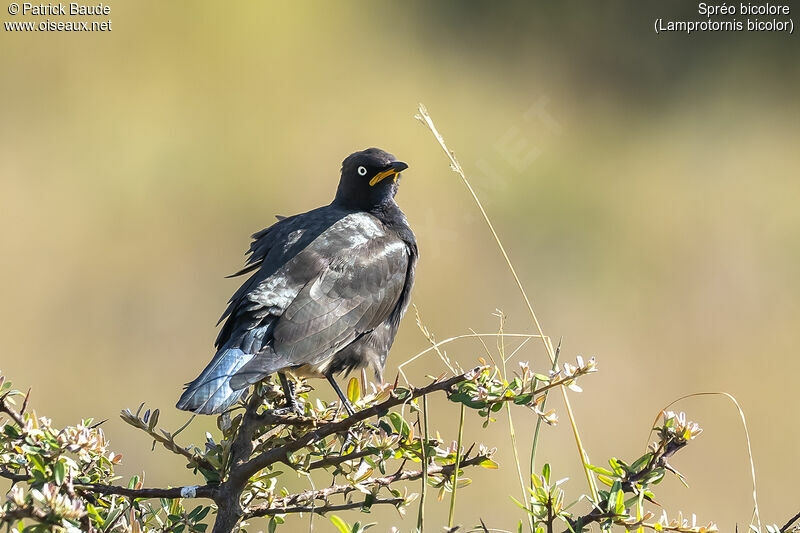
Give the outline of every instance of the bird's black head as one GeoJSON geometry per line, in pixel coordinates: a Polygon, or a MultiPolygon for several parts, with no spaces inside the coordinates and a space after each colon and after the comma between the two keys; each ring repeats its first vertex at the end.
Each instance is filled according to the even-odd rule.
{"type": "Polygon", "coordinates": [[[399,161],[391,154],[376,148],[370,148],[363,151],[353,153],[342,162],[341,177],[336,196],[335,202],[348,207],[365,210],[369,210],[392,201],[397,192],[400,176],[400,172],[408,168],[407,164],[399,161]]]}

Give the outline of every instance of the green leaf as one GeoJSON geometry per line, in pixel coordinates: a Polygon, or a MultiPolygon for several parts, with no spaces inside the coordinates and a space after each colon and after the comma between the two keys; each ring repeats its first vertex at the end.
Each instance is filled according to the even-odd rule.
{"type": "Polygon", "coordinates": [[[621,476],[625,473],[619,462],[617,459],[612,457],[609,461],[608,461],[613,470],[616,475],[621,476]]]}
{"type": "Polygon", "coordinates": [[[398,388],[393,389],[392,394],[397,398],[403,400],[408,397],[411,393],[411,389],[400,387],[396,387],[398,388]]]}
{"type": "Polygon", "coordinates": [[[547,463],[545,463],[542,470],[542,475],[544,479],[545,483],[549,485],[550,481],[550,477],[551,469],[550,465],[547,463]]]}
{"type": "Polygon", "coordinates": [[[519,405],[526,405],[530,403],[534,395],[530,394],[521,394],[523,395],[516,396],[513,401],[514,404],[519,405]]]}
{"type": "Polygon", "coordinates": [[[331,515],[330,520],[336,527],[340,533],[351,533],[350,527],[341,518],[336,515],[331,515]]]}
{"type": "Polygon", "coordinates": [[[484,408],[487,404],[486,400],[473,401],[471,395],[461,392],[457,392],[459,393],[452,394],[449,399],[454,402],[464,404],[464,405],[473,409],[480,409],[484,408]]]}
{"type": "Polygon", "coordinates": [[[598,473],[599,474],[607,476],[614,476],[613,472],[604,468],[592,465],[586,465],[587,468],[598,473]]]}
{"type": "Polygon", "coordinates": [[[203,510],[203,506],[197,506],[188,514],[187,518],[191,521],[197,521],[198,519],[197,517],[202,510],[203,510]]]}
{"type": "Polygon", "coordinates": [[[620,490],[616,493],[615,512],[618,515],[624,515],[625,511],[624,492],[622,491],[620,486],[620,490]]]}
{"type": "Polygon", "coordinates": [[[206,506],[208,507],[204,507],[202,511],[198,514],[195,520],[198,521],[203,520],[208,513],[210,512],[211,508],[210,506],[206,506]]]}
{"type": "Polygon", "coordinates": [[[622,487],[620,481],[615,481],[612,486],[611,490],[608,497],[608,501],[606,511],[609,513],[613,513],[617,514],[617,503],[619,498],[623,497],[622,487]]]}
{"type": "Polygon", "coordinates": [[[108,513],[108,514],[102,524],[102,528],[105,530],[107,528],[116,521],[119,516],[125,510],[121,507],[114,507],[112,502],[112,506],[108,513]]]}
{"type": "Polygon", "coordinates": [[[155,409],[150,417],[149,423],[148,426],[151,431],[155,428],[159,418],[160,413],[159,409],[155,409]]]}
{"type": "Polygon", "coordinates": [[[371,492],[370,494],[366,495],[365,500],[364,498],[364,503],[361,509],[362,512],[369,512],[370,509],[374,503],[374,502],[376,498],[376,494],[371,492]]]}
{"type": "Polygon", "coordinates": [[[394,427],[395,431],[405,437],[407,437],[410,433],[410,427],[400,414],[395,412],[391,412],[388,416],[390,421],[394,427]]]}
{"type": "Polygon", "coordinates": [[[652,456],[652,453],[647,453],[638,459],[631,465],[630,470],[634,473],[638,473],[650,460],[652,456]]]}
{"type": "Polygon", "coordinates": [[[66,475],[66,470],[65,465],[62,461],[57,461],[53,466],[54,481],[58,486],[62,485],[65,479],[66,475]]]}
{"type": "Polygon", "coordinates": [[[46,468],[43,462],[41,457],[37,454],[32,454],[28,456],[30,461],[34,464],[34,471],[37,471],[43,474],[46,474],[46,468]]]}
{"type": "Polygon", "coordinates": [[[522,509],[528,513],[531,514],[531,510],[526,506],[518,501],[514,497],[510,496],[510,497],[515,504],[522,509]]]}

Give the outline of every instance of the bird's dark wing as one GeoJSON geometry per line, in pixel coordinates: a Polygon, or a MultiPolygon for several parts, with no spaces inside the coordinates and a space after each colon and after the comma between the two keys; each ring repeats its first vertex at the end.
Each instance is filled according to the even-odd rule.
{"type": "Polygon", "coordinates": [[[340,256],[324,269],[318,277],[304,287],[276,323],[273,335],[273,348],[277,354],[287,356],[299,363],[316,363],[322,358],[353,340],[359,335],[373,329],[387,318],[399,299],[408,269],[408,248],[400,239],[387,236],[383,238],[370,240],[340,256]]]}
{"type": "Polygon", "coordinates": [[[235,292],[219,322],[224,322],[215,344],[218,349],[231,344],[238,348],[244,335],[254,336],[252,330],[268,325],[269,316],[280,314],[306,282],[315,276],[320,268],[312,269],[307,257],[313,256],[316,239],[327,230],[333,227],[344,215],[327,208],[322,208],[306,213],[284,218],[271,226],[254,234],[245,268],[230,277],[256,271],[235,292]]]}
{"type": "MultiPolygon", "coordinates": [[[[348,239],[350,246],[319,247],[326,252],[320,269],[299,291],[282,313],[274,319],[271,329],[271,344],[238,372],[230,382],[234,388],[243,387],[287,366],[312,365],[323,374],[333,354],[384,322],[395,308],[406,283],[410,254],[407,244],[393,234],[381,232],[368,239],[348,239]]],[[[329,235],[327,231],[319,238],[341,241],[336,235],[329,235]]],[[[318,256],[312,263],[318,265],[323,257],[318,256]]]]}

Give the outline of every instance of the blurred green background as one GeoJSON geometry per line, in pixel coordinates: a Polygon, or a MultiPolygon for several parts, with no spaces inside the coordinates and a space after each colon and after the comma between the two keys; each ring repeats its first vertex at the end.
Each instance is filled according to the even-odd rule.
{"type": "MultiPolygon", "coordinates": [[[[597,355],[600,373],[583,381],[584,392],[571,398],[591,459],[635,458],[644,448],[651,423],[663,405],[685,393],[724,390],[737,396],[749,418],[763,518],[781,523],[797,511],[795,451],[800,433],[794,401],[800,362],[796,349],[800,311],[800,179],[800,66],[797,36],[764,33],[654,34],[655,17],[696,18],[693,2],[532,3],[528,2],[112,2],[111,33],[0,33],[0,334],[4,341],[0,367],[19,387],[33,386],[33,406],[64,425],[86,416],[103,419],[114,450],[124,454],[124,474],[146,471],[149,485],[190,483],[190,472],[117,419],[118,410],[147,401],[174,430],[188,418],[172,408],[182,387],[211,358],[216,320],[239,281],[222,278],[240,267],[249,234],[273,222],[273,214],[289,215],[330,202],[342,158],[369,145],[387,149],[410,164],[398,198],[418,236],[422,256],[413,300],[437,338],[496,328],[495,308],[508,314],[507,332],[533,332],[528,314],[479,214],[430,133],[413,119],[418,102],[424,102],[481,195],[532,298],[547,334],[563,338],[563,357],[597,355]]],[[[661,487],[660,502],[671,511],[697,512],[699,522],[717,521],[723,531],[745,530],[752,510],[748,452],[738,414],[726,400],[710,396],[680,403],[707,431],[674,461],[692,488],[670,479],[661,487]]],[[[499,447],[500,470],[471,473],[475,483],[458,497],[458,522],[512,530],[522,515],[508,496],[519,497],[505,419],[485,430],[473,419],[464,439],[499,447]]],[[[545,431],[539,458],[550,463],[575,497],[586,489],[561,400],[553,400],[563,423],[545,431]]],[[[410,313],[404,322],[386,372],[393,379],[396,365],[427,346],[410,313]]],[[[446,439],[454,437],[457,406],[435,403],[432,423],[446,439]]],[[[475,341],[461,341],[447,351],[467,367],[484,351],[475,341]]],[[[375,510],[380,530],[412,528],[414,517],[400,522],[393,510],[375,510]]],[[[548,364],[540,343],[529,343],[516,357],[543,370],[548,364]]],[[[417,382],[443,369],[433,354],[410,368],[417,382]]],[[[514,421],[527,457],[534,418],[521,412],[514,421]]],[[[446,505],[430,501],[431,527],[446,523],[446,505]]],[[[183,435],[199,438],[214,422],[204,418],[183,435]]],[[[319,531],[334,530],[324,519],[316,522],[319,531]]],[[[17,16],[13,20],[71,19],[17,16]]]]}

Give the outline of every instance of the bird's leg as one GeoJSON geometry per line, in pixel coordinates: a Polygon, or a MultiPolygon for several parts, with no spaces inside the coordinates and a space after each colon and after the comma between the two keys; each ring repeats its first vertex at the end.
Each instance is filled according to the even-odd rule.
{"type": "Polygon", "coordinates": [[[274,410],[273,412],[277,414],[287,414],[293,412],[300,416],[304,415],[298,404],[295,395],[295,389],[294,384],[290,382],[284,373],[278,371],[278,374],[286,401],[286,407],[274,410]]]}
{"type": "MultiPolygon", "coordinates": [[[[349,416],[352,416],[355,412],[352,405],[343,393],[331,373],[325,376],[337,394],[343,407],[345,408],[349,416]]],[[[340,455],[344,455],[347,450],[353,445],[353,436],[348,429],[348,431],[344,441],[340,450],[340,455]]]]}
{"type": "Polygon", "coordinates": [[[335,380],[332,374],[327,374],[326,377],[329,382],[337,394],[343,406],[348,413],[349,417],[355,414],[353,407],[341,390],[338,384],[335,380]]]}
{"type": "MultiPolygon", "coordinates": [[[[355,411],[352,405],[345,395],[344,395],[339,386],[331,374],[325,376],[326,377],[337,394],[341,402],[349,416],[355,415],[355,411]]],[[[339,454],[344,454],[350,447],[353,443],[353,436],[349,430],[344,441],[339,454]]],[[[368,423],[362,422],[365,426],[377,432],[377,428],[368,423]]]]}

